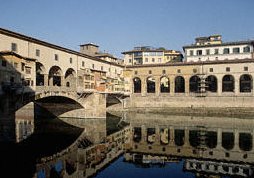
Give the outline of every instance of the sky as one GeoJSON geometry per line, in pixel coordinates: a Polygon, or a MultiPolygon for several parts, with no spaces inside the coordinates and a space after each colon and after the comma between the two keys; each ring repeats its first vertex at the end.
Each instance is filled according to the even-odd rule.
{"type": "Polygon", "coordinates": [[[77,51],[79,51],[79,44],[92,43],[100,45],[100,51],[110,53],[118,57],[122,58],[122,52],[130,50],[137,46],[143,46],[164,47],[168,49],[178,50],[182,52],[182,46],[193,44],[196,37],[218,34],[222,34],[222,40],[226,42],[254,39],[254,0],[2,0],[0,4],[0,27],[58,45],[77,51]]]}

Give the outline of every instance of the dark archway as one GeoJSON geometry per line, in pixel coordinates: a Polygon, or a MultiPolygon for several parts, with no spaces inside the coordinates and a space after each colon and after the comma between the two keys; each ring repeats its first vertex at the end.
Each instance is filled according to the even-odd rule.
{"type": "Polygon", "coordinates": [[[76,74],[76,73],[74,69],[70,68],[66,71],[65,76],[65,80],[67,88],[68,87],[75,87],[76,85],[76,76],[75,78],[76,74]]]}
{"type": "Polygon", "coordinates": [[[225,75],[222,80],[222,92],[234,92],[235,86],[235,81],[233,76],[231,75],[225,75]]]}
{"type": "Polygon", "coordinates": [[[181,76],[177,76],[175,79],[175,93],[184,93],[185,91],[185,81],[183,77],[181,76]]]}
{"type": "Polygon", "coordinates": [[[155,79],[152,77],[148,77],[146,81],[147,81],[147,93],[155,93],[155,87],[156,83],[155,85],[155,79]]]}
{"type": "Polygon", "coordinates": [[[217,92],[217,84],[218,86],[217,82],[217,78],[213,75],[211,75],[206,78],[207,87],[207,91],[212,92],[217,92]]]}
{"type": "Polygon", "coordinates": [[[185,135],[184,130],[176,129],[174,133],[175,135],[175,139],[174,137],[175,141],[175,144],[178,146],[183,146],[184,144],[184,139],[185,135]]]}
{"type": "Polygon", "coordinates": [[[247,74],[245,74],[241,76],[240,79],[240,92],[244,92],[248,93],[246,92],[251,92],[253,88],[253,81],[251,76],[247,74]]]}
{"type": "Polygon", "coordinates": [[[192,92],[198,92],[199,91],[199,87],[201,79],[197,76],[195,75],[196,76],[192,76],[189,80],[189,91],[192,92]]]}
{"type": "Polygon", "coordinates": [[[62,71],[60,67],[56,66],[52,66],[49,71],[49,86],[61,86],[62,84],[61,78],[62,74],[62,71]]]}
{"type": "Polygon", "coordinates": [[[43,66],[44,65],[38,62],[36,62],[36,86],[41,86],[45,85],[44,80],[45,71],[45,67],[43,66]]]}
{"type": "Polygon", "coordinates": [[[141,79],[137,77],[136,76],[133,80],[134,89],[134,93],[141,93],[141,86],[142,82],[141,84],[141,79]]]}
{"type": "Polygon", "coordinates": [[[239,148],[244,151],[251,151],[253,146],[252,139],[253,141],[252,136],[250,133],[239,133],[239,148]]]}
{"type": "Polygon", "coordinates": [[[161,77],[160,82],[160,92],[163,93],[169,93],[170,91],[170,83],[168,78],[164,76],[165,77],[161,77]]]}
{"type": "Polygon", "coordinates": [[[223,132],[222,135],[222,147],[226,149],[226,150],[230,150],[233,149],[234,145],[234,133],[230,132],[223,132]]]}

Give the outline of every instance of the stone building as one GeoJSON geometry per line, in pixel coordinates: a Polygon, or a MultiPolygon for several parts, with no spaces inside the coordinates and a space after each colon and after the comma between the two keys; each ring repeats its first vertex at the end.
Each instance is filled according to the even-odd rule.
{"type": "Polygon", "coordinates": [[[132,50],[123,52],[121,53],[124,54],[124,64],[127,66],[139,65],[150,64],[161,64],[170,62],[174,62],[178,61],[178,62],[182,61],[182,55],[179,51],[169,50],[168,50],[164,48],[155,48],[148,46],[142,46],[140,47],[136,47],[132,50]]]}
{"type": "Polygon", "coordinates": [[[185,61],[190,62],[208,61],[227,60],[244,59],[253,58],[253,52],[254,40],[243,41],[227,42],[222,42],[222,38],[221,35],[211,35],[213,36],[205,37],[200,37],[196,38],[195,43],[195,44],[184,46],[183,48],[185,55],[185,61]]]}

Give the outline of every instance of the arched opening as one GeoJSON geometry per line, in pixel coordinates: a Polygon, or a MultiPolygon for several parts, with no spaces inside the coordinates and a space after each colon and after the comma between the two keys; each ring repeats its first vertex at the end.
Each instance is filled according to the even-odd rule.
{"type": "Polygon", "coordinates": [[[142,138],[142,132],[141,127],[134,127],[133,132],[133,141],[136,142],[140,142],[142,138]]]}
{"type": "Polygon", "coordinates": [[[36,86],[41,86],[45,85],[44,80],[45,71],[45,67],[43,66],[44,65],[38,62],[36,62],[36,86]]]}
{"type": "Polygon", "coordinates": [[[133,79],[134,91],[134,93],[141,93],[141,82],[140,78],[136,77],[133,79]]]}
{"type": "Polygon", "coordinates": [[[183,77],[181,76],[177,76],[175,79],[175,93],[184,93],[185,91],[185,81],[183,77]]]}
{"type": "Polygon", "coordinates": [[[184,144],[184,139],[185,135],[184,130],[180,130],[176,129],[174,135],[175,133],[175,139],[174,137],[175,141],[175,144],[178,146],[183,146],[184,144]]]}
{"type": "Polygon", "coordinates": [[[62,70],[61,71],[60,67],[56,66],[52,66],[49,71],[49,86],[61,86],[62,82],[61,84],[62,80],[61,82],[62,70]]]}
{"type": "Polygon", "coordinates": [[[189,88],[190,92],[198,92],[199,90],[200,78],[199,77],[195,75],[196,76],[192,76],[189,80],[189,88]]]}
{"type": "Polygon", "coordinates": [[[235,85],[234,84],[235,80],[234,82],[234,77],[231,75],[225,75],[222,80],[222,92],[234,92],[235,85]]]}
{"type": "Polygon", "coordinates": [[[215,76],[211,75],[206,78],[207,87],[207,91],[212,92],[217,92],[217,78],[215,76]]]}
{"type": "Polygon", "coordinates": [[[234,145],[234,133],[230,132],[223,132],[222,135],[222,147],[226,149],[226,150],[230,150],[233,149],[234,145]]]}
{"type": "Polygon", "coordinates": [[[206,134],[207,138],[206,136],[206,145],[210,148],[212,149],[216,147],[217,145],[217,132],[212,131],[208,131],[206,134]]]}
{"type": "Polygon", "coordinates": [[[147,80],[147,93],[155,93],[155,79],[152,77],[148,77],[147,80]]]}
{"type": "Polygon", "coordinates": [[[76,85],[76,77],[75,79],[76,71],[75,73],[74,69],[70,68],[66,71],[65,76],[65,80],[67,88],[68,87],[75,87],[76,85]]]}
{"type": "Polygon", "coordinates": [[[240,92],[251,92],[253,87],[252,83],[253,81],[252,82],[252,77],[250,75],[246,74],[245,74],[241,76],[240,79],[240,92]]]}
{"type": "Polygon", "coordinates": [[[169,93],[170,91],[170,83],[168,78],[164,76],[165,77],[161,77],[160,84],[160,92],[163,93],[169,93]]]}
{"type": "Polygon", "coordinates": [[[252,143],[253,145],[252,140],[252,135],[249,133],[239,133],[239,148],[244,151],[248,151],[252,150],[252,143]]]}

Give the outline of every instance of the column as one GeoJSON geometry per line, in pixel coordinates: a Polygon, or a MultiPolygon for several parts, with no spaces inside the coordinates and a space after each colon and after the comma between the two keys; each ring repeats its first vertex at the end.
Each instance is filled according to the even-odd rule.
{"type": "Polygon", "coordinates": [[[169,139],[170,146],[171,145],[175,146],[175,140],[174,142],[175,135],[175,131],[173,126],[170,126],[169,129],[170,135],[169,133],[170,137],[170,141],[169,139]]]}
{"type": "Polygon", "coordinates": [[[159,77],[155,77],[155,90],[156,96],[159,96],[160,94],[160,77],[158,76],[159,77]]]}
{"type": "Polygon", "coordinates": [[[239,150],[239,132],[236,128],[234,131],[234,148],[232,149],[236,150],[239,150]]]}
{"type": "Polygon", "coordinates": [[[235,87],[234,92],[236,96],[238,96],[240,92],[240,88],[239,77],[238,76],[234,76],[235,80],[234,83],[235,87]]]}
{"type": "Polygon", "coordinates": [[[221,96],[222,94],[222,76],[218,76],[217,79],[217,92],[218,96],[221,96]]]}
{"type": "Polygon", "coordinates": [[[184,146],[189,146],[190,145],[189,140],[189,129],[187,128],[185,128],[184,133],[184,146]]]}
{"type": "Polygon", "coordinates": [[[188,76],[183,76],[185,81],[185,95],[188,96],[189,96],[189,81],[190,77],[188,76]]]}
{"type": "Polygon", "coordinates": [[[140,142],[147,143],[147,130],[145,126],[143,124],[141,127],[141,138],[142,136],[141,140],[143,140],[140,142]]]}
{"type": "Polygon", "coordinates": [[[141,80],[141,90],[142,90],[141,94],[142,96],[146,96],[147,90],[146,84],[147,86],[146,82],[146,78],[142,77],[140,78],[141,80]]]}
{"type": "Polygon", "coordinates": [[[48,74],[44,74],[44,86],[48,86],[49,82],[48,84],[48,74]]]}
{"type": "Polygon", "coordinates": [[[64,76],[60,76],[61,78],[61,82],[60,86],[64,86],[65,88],[66,84],[65,81],[65,77],[64,76]]]}
{"type": "Polygon", "coordinates": [[[221,148],[222,146],[222,129],[220,128],[218,128],[217,133],[217,148],[221,148]]]}
{"type": "Polygon", "coordinates": [[[170,95],[173,96],[174,96],[175,90],[175,79],[176,78],[172,77],[168,80],[170,80],[170,95]]]}

